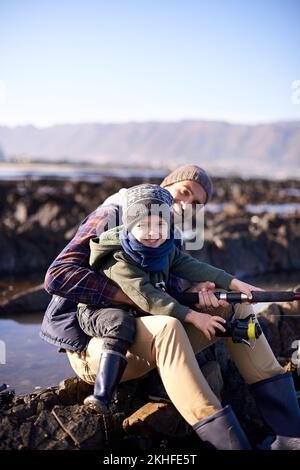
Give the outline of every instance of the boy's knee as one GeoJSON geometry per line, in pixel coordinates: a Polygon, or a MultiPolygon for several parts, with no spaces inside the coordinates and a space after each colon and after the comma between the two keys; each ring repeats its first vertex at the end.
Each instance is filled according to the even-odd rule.
{"type": "Polygon", "coordinates": [[[179,331],[184,330],[183,326],[181,322],[181,321],[176,318],[167,316],[165,316],[163,320],[162,329],[162,330],[164,333],[168,331],[179,331]]]}
{"type": "Polygon", "coordinates": [[[124,311],[115,309],[113,313],[107,326],[107,333],[113,336],[115,335],[121,338],[125,339],[131,343],[133,342],[136,332],[136,318],[129,313],[124,311]]]}

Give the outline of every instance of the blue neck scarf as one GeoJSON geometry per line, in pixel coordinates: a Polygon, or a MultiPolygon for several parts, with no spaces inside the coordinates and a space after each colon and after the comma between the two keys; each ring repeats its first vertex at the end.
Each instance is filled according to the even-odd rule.
{"type": "Polygon", "coordinates": [[[168,267],[168,263],[169,255],[171,251],[174,246],[174,239],[173,232],[170,233],[170,238],[165,241],[162,245],[156,248],[152,247],[147,247],[142,244],[129,232],[127,233],[124,228],[120,233],[120,242],[122,247],[126,254],[136,262],[143,268],[151,272],[162,272],[168,267]]]}

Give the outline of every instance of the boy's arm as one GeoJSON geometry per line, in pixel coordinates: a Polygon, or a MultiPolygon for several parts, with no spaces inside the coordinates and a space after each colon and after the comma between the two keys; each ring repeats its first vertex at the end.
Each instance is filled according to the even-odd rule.
{"type": "Polygon", "coordinates": [[[124,256],[122,252],[118,252],[114,254],[114,256],[117,262],[111,267],[107,273],[112,280],[117,283],[124,293],[143,311],[147,313],[172,316],[183,321],[190,310],[190,308],[182,305],[167,293],[158,288],[154,287],[150,280],[149,274],[144,271],[138,266],[129,262],[124,256]]]}
{"type": "Polygon", "coordinates": [[[109,305],[118,292],[118,287],[109,279],[103,276],[97,275],[89,266],[89,240],[93,237],[99,236],[106,229],[109,222],[111,223],[117,212],[114,206],[99,208],[92,213],[82,224],[74,237],[53,262],[50,266],[46,274],[45,281],[45,288],[50,294],[54,294],[68,299],[78,303],[83,303],[102,306],[109,305]]]}
{"type": "Polygon", "coordinates": [[[219,287],[226,289],[228,289],[230,284],[234,277],[223,270],[217,268],[208,264],[197,260],[191,256],[175,248],[173,256],[170,263],[170,272],[178,276],[193,282],[210,281],[215,283],[219,287]]]}

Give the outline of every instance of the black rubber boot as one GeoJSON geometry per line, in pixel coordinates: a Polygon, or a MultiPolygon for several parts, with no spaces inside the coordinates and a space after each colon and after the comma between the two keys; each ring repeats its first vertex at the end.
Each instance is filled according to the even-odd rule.
{"type": "Polygon", "coordinates": [[[193,428],[202,441],[206,443],[211,448],[218,450],[251,450],[251,446],[234,413],[230,405],[227,406],[208,417],[198,422],[193,428]]]}
{"type": "Polygon", "coordinates": [[[126,358],[109,352],[103,352],[100,357],[100,361],[95,383],[94,388],[94,394],[89,396],[84,400],[84,404],[91,406],[102,413],[107,413],[109,410],[109,406],[114,392],[119,383],[127,364],[126,358]]]}
{"type": "Polygon", "coordinates": [[[272,450],[300,450],[300,410],[291,373],[285,373],[255,383],[249,386],[250,391],[255,399],[258,408],[265,422],[272,430],[276,436],[272,444],[267,447],[272,450]]]}

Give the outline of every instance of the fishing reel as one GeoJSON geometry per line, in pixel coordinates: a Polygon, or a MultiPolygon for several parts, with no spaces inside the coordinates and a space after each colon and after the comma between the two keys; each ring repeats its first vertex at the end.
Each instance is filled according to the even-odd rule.
{"type": "Polygon", "coordinates": [[[245,318],[246,319],[227,320],[224,325],[225,329],[225,333],[219,330],[216,330],[216,336],[221,337],[231,337],[234,344],[235,343],[244,343],[250,346],[250,341],[256,340],[262,334],[262,330],[259,323],[255,322],[255,316],[256,315],[252,314],[245,318]]]}

